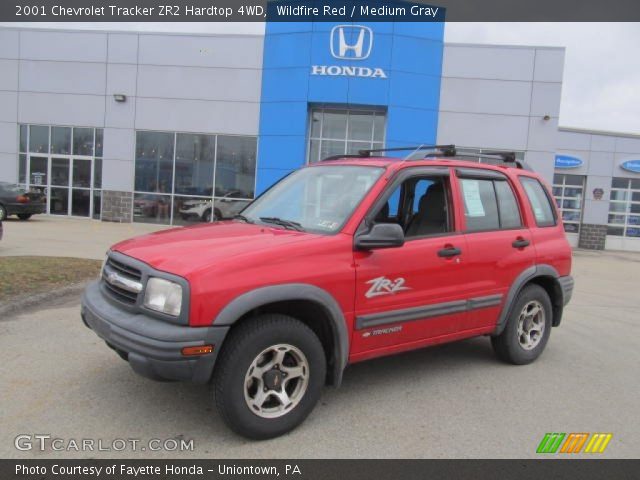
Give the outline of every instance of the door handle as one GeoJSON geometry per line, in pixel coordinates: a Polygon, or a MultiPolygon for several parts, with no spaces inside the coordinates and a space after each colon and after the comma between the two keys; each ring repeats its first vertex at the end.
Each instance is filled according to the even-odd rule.
{"type": "Polygon", "coordinates": [[[451,257],[459,255],[462,253],[461,249],[453,246],[446,246],[446,247],[438,251],[438,256],[441,257],[451,257]]]}
{"type": "Polygon", "coordinates": [[[521,237],[518,237],[511,245],[515,248],[524,248],[530,245],[530,241],[521,237]]]}

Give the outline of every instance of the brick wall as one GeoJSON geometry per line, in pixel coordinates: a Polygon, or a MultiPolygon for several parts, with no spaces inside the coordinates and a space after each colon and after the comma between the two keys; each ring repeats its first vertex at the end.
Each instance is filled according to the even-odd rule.
{"type": "Polygon", "coordinates": [[[578,246],[581,248],[595,250],[604,250],[606,237],[607,227],[606,225],[590,224],[582,224],[580,228],[579,241],[578,246]]]}
{"type": "Polygon", "coordinates": [[[125,223],[130,223],[132,220],[132,211],[133,193],[120,191],[103,190],[102,195],[102,220],[105,221],[125,223]]]}

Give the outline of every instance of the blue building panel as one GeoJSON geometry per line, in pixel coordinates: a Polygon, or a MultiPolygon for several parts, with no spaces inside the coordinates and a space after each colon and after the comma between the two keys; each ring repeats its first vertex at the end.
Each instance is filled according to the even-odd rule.
{"type": "Polygon", "coordinates": [[[427,143],[436,141],[442,65],[444,23],[403,23],[386,22],[349,23],[307,22],[282,24],[267,22],[265,36],[257,175],[257,194],[263,191],[274,181],[305,163],[306,159],[308,114],[310,106],[318,104],[346,107],[375,107],[387,111],[386,146],[400,146],[410,143],[427,143]]]}

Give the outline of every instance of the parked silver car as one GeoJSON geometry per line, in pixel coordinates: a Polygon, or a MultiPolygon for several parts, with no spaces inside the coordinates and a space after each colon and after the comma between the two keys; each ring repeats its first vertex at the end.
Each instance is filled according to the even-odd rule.
{"type": "Polygon", "coordinates": [[[214,205],[212,205],[212,201],[207,199],[199,199],[187,200],[183,202],[179,212],[184,220],[191,220],[198,219],[203,222],[217,221],[232,218],[242,210],[251,200],[244,199],[241,191],[234,190],[219,198],[215,198],[214,205]]]}

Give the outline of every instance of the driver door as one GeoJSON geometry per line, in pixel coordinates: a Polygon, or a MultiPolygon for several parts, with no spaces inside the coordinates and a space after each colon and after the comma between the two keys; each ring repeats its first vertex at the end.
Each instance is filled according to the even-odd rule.
{"type": "Polygon", "coordinates": [[[356,319],[352,345],[352,361],[419,347],[421,343],[431,343],[465,329],[467,291],[464,286],[464,272],[467,250],[464,237],[456,228],[449,170],[432,168],[411,169],[395,181],[386,194],[373,208],[368,221],[400,223],[405,232],[405,243],[402,247],[354,252],[356,271],[356,298],[355,303],[356,319]]]}

